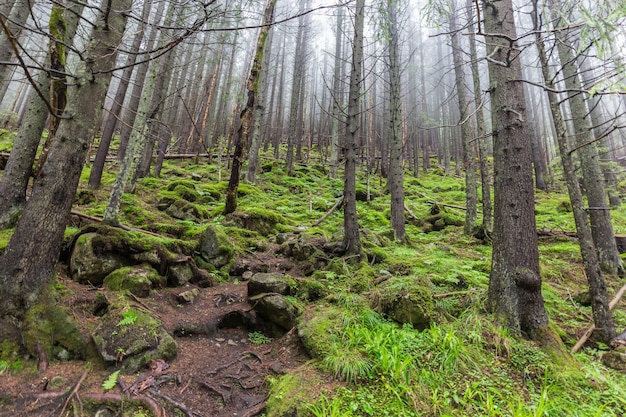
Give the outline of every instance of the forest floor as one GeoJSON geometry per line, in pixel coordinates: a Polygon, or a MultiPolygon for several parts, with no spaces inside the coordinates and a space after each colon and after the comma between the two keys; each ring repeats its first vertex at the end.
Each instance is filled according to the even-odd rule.
{"type": "MultiPolygon", "coordinates": [[[[169,333],[174,335],[178,323],[186,323],[207,329],[206,334],[197,335],[177,335],[178,352],[173,363],[153,362],[152,368],[140,374],[119,376],[117,385],[113,389],[105,391],[102,385],[112,372],[103,367],[82,361],[51,361],[42,372],[37,371],[31,362],[30,370],[3,374],[0,379],[0,396],[4,404],[0,409],[0,416],[12,417],[71,416],[71,410],[79,410],[84,407],[99,412],[98,417],[119,415],[130,416],[147,416],[147,409],[155,416],[173,416],[182,415],[198,417],[255,416],[263,413],[268,392],[267,378],[283,375],[303,365],[308,358],[299,341],[295,328],[279,337],[271,338],[240,323],[236,313],[251,311],[253,307],[247,300],[247,286],[245,282],[222,284],[207,288],[199,288],[199,295],[189,304],[180,304],[175,296],[190,288],[167,288],[155,291],[147,298],[133,300],[136,307],[148,310],[161,320],[169,333]]],[[[98,292],[107,293],[102,287],[97,289],[74,282],[61,270],[58,276],[59,283],[68,289],[68,296],[59,302],[70,311],[81,327],[86,329],[94,318],[92,313],[98,292]]]]}

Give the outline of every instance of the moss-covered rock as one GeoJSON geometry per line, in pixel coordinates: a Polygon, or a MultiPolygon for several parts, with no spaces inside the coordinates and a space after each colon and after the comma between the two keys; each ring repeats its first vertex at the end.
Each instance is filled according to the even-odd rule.
{"type": "Polygon", "coordinates": [[[296,325],[296,319],[299,313],[298,308],[284,296],[279,294],[271,295],[260,296],[260,299],[256,300],[254,307],[255,311],[263,318],[268,321],[277,325],[286,330],[289,330],[296,325]]]}
{"type": "Polygon", "coordinates": [[[410,323],[415,328],[421,330],[429,327],[432,318],[434,307],[434,303],[428,280],[424,278],[412,277],[393,277],[378,286],[368,294],[370,301],[371,307],[375,310],[388,316],[399,323],[410,323]]]}
{"type": "Polygon", "coordinates": [[[109,311],[101,318],[100,322],[91,334],[93,340],[102,359],[106,362],[112,364],[120,364],[127,373],[134,373],[146,366],[153,359],[162,359],[168,361],[174,358],[177,353],[177,346],[175,341],[164,329],[161,322],[144,310],[131,307],[119,298],[109,307],[109,311]]]}
{"type": "Polygon", "coordinates": [[[56,358],[64,350],[67,354],[66,359],[77,358],[85,358],[87,354],[87,343],[72,315],[57,304],[58,295],[54,288],[54,284],[48,284],[43,290],[39,299],[27,312],[24,320],[23,335],[24,346],[31,355],[38,357],[41,349],[49,358],[56,358]]]}
{"type": "Polygon", "coordinates": [[[98,233],[86,233],[79,236],[76,241],[70,258],[69,271],[73,279],[80,283],[85,284],[100,285],[106,276],[115,270],[129,264],[122,255],[115,253],[99,253],[94,247],[93,241],[98,237],[98,233]]]}
{"type": "Polygon", "coordinates": [[[200,196],[198,192],[193,188],[183,185],[177,185],[172,191],[178,195],[181,198],[189,202],[195,202],[200,196]]]}
{"type": "Polygon", "coordinates": [[[201,235],[196,249],[202,259],[211,264],[216,268],[220,268],[228,264],[232,257],[234,250],[233,246],[224,232],[212,226],[208,226],[201,235]]]}
{"type": "Polygon", "coordinates": [[[275,293],[285,295],[290,295],[296,292],[297,282],[290,276],[277,272],[272,272],[268,273],[257,273],[252,276],[248,283],[248,296],[252,296],[264,293],[275,293]]]}
{"type": "Polygon", "coordinates": [[[199,222],[208,218],[209,214],[206,210],[194,204],[184,200],[177,200],[166,209],[165,212],[172,217],[181,220],[186,220],[190,221],[199,222]]]}
{"type": "Polygon", "coordinates": [[[125,267],[116,270],[111,273],[104,279],[103,283],[106,288],[113,291],[129,291],[139,297],[147,297],[150,293],[151,289],[165,286],[165,278],[159,275],[157,271],[148,264],[141,264],[141,265],[125,267]]]}
{"type": "Polygon", "coordinates": [[[281,225],[286,223],[285,219],[279,214],[271,210],[257,207],[255,208],[246,208],[245,211],[236,211],[226,216],[223,224],[229,226],[234,226],[254,231],[263,236],[268,236],[271,232],[276,231],[278,225],[281,225]]]}
{"type": "Polygon", "coordinates": [[[321,393],[319,388],[326,382],[326,376],[315,370],[309,365],[308,365],[280,377],[271,382],[270,391],[267,402],[266,413],[267,417],[273,417],[302,416],[309,415],[307,408],[307,404],[314,403],[321,393]]]}

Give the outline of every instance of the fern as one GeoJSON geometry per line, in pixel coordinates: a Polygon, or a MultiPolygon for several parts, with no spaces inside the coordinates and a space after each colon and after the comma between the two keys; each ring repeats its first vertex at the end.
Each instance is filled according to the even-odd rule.
{"type": "Polygon", "coordinates": [[[136,321],[138,317],[136,312],[134,309],[130,309],[123,312],[122,313],[122,317],[123,317],[121,321],[117,323],[117,326],[121,326],[134,324],[136,321]]]}
{"type": "Polygon", "coordinates": [[[104,382],[103,381],[102,388],[106,391],[113,389],[116,386],[120,370],[113,372],[104,382]]]}

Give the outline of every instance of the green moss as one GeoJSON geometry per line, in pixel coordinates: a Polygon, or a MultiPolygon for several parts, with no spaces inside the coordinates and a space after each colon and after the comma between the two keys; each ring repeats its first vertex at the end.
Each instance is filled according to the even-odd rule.
{"type": "Polygon", "coordinates": [[[84,358],[87,352],[86,343],[73,317],[63,308],[57,304],[57,293],[54,286],[51,282],[43,290],[37,303],[28,310],[24,320],[24,327],[23,334],[25,347],[31,355],[36,356],[38,343],[49,358],[54,358],[61,347],[65,349],[75,358],[84,358]]]}
{"type": "Polygon", "coordinates": [[[298,332],[303,344],[311,356],[319,359],[325,357],[330,353],[332,346],[338,342],[339,331],[343,320],[347,313],[344,309],[336,306],[332,306],[324,304],[311,306],[302,314],[298,320],[298,332]]]}
{"type": "Polygon", "coordinates": [[[135,295],[141,297],[147,297],[153,287],[163,287],[166,283],[166,279],[158,274],[159,273],[146,263],[139,266],[125,267],[117,269],[104,278],[104,286],[108,289],[114,291],[129,291],[135,295]]]}
{"type": "Polygon", "coordinates": [[[307,404],[315,401],[320,393],[320,388],[324,383],[323,376],[308,367],[304,367],[277,378],[270,379],[270,391],[267,402],[266,414],[268,417],[301,416],[309,415],[307,409],[307,404]]]}
{"type": "Polygon", "coordinates": [[[198,192],[193,188],[191,188],[187,186],[181,185],[177,185],[173,190],[174,194],[175,193],[181,198],[187,201],[191,202],[195,202],[199,197],[200,196],[198,192]]]}
{"type": "Polygon", "coordinates": [[[2,229],[4,230],[0,230],[0,254],[2,254],[7,246],[13,233],[13,229],[2,229]]]}
{"type": "Polygon", "coordinates": [[[418,329],[423,329],[429,326],[433,316],[434,310],[434,304],[429,282],[426,279],[417,277],[393,277],[376,287],[370,294],[370,298],[372,306],[375,310],[388,315],[396,321],[403,323],[409,323],[414,327],[418,329]]]}

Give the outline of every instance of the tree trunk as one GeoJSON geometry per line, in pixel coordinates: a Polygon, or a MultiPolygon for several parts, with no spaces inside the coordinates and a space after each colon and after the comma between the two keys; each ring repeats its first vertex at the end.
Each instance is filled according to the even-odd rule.
{"type": "Polygon", "coordinates": [[[359,129],[359,118],[361,95],[363,52],[364,0],[356,0],[354,27],[354,36],[352,44],[352,56],[348,102],[347,133],[345,139],[344,151],[345,157],[344,180],[344,247],[348,256],[352,256],[356,259],[360,259],[362,252],[356,206],[356,176],[357,154],[357,133],[359,129]]]}
{"type": "Polygon", "coordinates": [[[259,82],[262,69],[267,39],[271,25],[274,19],[274,9],[277,0],[268,0],[264,13],[261,28],[258,36],[255,55],[247,83],[248,97],[246,105],[241,113],[240,120],[240,124],[234,139],[235,149],[230,178],[227,191],[224,214],[228,214],[234,212],[237,207],[237,197],[241,168],[243,166],[245,151],[247,147],[254,114],[255,97],[259,89],[259,82]]]}
{"type": "Polygon", "coordinates": [[[392,0],[387,3],[387,45],[389,53],[388,64],[390,87],[389,101],[390,119],[390,156],[388,184],[391,196],[391,225],[394,232],[395,240],[403,242],[406,238],[404,207],[403,160],[403,135],[401,122],[402,116],[401,87],[399,36],[396,1],[392,0]]]}
{"type": "MultiPolygon", "coordinates": [[[[578,147],[577,153],[580,159],[584,187],[590,209],[589,213],[594,241],[602,267],[611,274],[624,275],[625,271],[620,258],[615,241],[609,206],[602,172],[600,166],[598,149],[594,139],[593,131],[587,116],[588,111],[582,94],[577,92],[581,87],[578,76],[578,71],[573,51],[575,50],[571,44],[569,31],[562,30],[556,32],[557,41],[556,46],[561,64],[565,85],[568,91],[568,100],[575,132],[574,133],[578,147]]],[[[564,8],[563,2],[555,1],[555,7],[564,8]]],[[[558,27],[560,19],[555,23],[558,27]]]]}
{"type": "MultiPolygon", "coordinates": [[[[31,93],[26,110],[12,149],[11,154],[0,180],[0,229],[12,226],[16,221],[26,200],[26,192],[36,154],[49,112],[47,105],[43,98],[38,93],[31,93]]],[[[67,45],[71,45],[77,28],[80,15],[84,6],[79,3],[71,3],[71,7],[64,16],[66,23],[66,34],[65,41],[67,45]]],[[[42,92],[48,92],[50,88],[50,79],[47,71],[41,71],[37,77],[37,87],[42,92]]],[[[50,59],[48,55],[45,66],[49,66],[50,59]]]]}
{"type": "MultiPolygon", "coordinates": [[[[15,0],[11,9],[8,19],[0,15],[0,18],[6,27],[4,31],[4,36],[0,37],[0,62],[4,63],[9,62],[14,50],[11,44],[19,40],[22,29],[26,23],[32,8],[33,2],[26,0],[15,0]]],[[[8,88],[10,81],[9,75],[12,67],[9,65],[0,64],[0,103],[2,102],[8,88]]],[[[0,27],[0,32],[2,32],[3,27],[0,27]]],[[[3,0],[10,2],[9,0],[3,0]]]]}
{"type": "Polygon", "coordinates": [[[494,224],[492,266],[489,285],[489,306],[494,313],[498,322],[510,328],[514,333],[527,335],[531,340],[539,337],[541,330],[549,323],[541,292],[541,279],[539,269],[539,257],[534,210],[534,189],[530,148],[530,136],[527,131],[523,90],[521,82],[522,75],[517,44],[507,40],[517,38],[512,4],[511,0],[496,2],[483,1],[487,50],[489,69],[494,145],[494,224]]]}
{"type": "Polygon", "coordinates": [[[585,271],[589,285],[595,326],[599,331],[601,342],[608,343],[616,334],[610,309],[606,286],[602,273],[597,253],[594,244],[592,234],[584,204],[583,197],[577,177],[575,165],[570,150],[565,122],[560,110],[559,100],[554,90],[553,77],[550,73],[548,60],[538,24],[538,17],[537,0],[533,1],[533,16],[535,37],[551,112],[553,117],[564,174],[575,220],[577,234],[585,271]]]}
{"type": "Polygon", "coordinates": [[[342,58],[343,32],[343,7],[339,7],[337,11],[335,34],[335,55],[333,75],[333,82],[331,96],[332,103],[331,126],[331,136],[330,167],[329,176],[333,179],[337,177],[337,168],[339,164],[340,156],[339,122],[341,115],[342,101],[343,103],[341,92],[342,88],[341,83],[341,71],[343,64],[342,58]]]}
{"type": "Polygon", "coordinates": [[[62,121],[57,134],[57,139],[53,145],[41,175],[34,184],[32,194],[0,261],[0,289],[5,301],[0,307],[0,316],[21,322],[25,312],[38,298],[41,288],[51,279],[61,246],[72,203],[87,153],[93,137],[110,80],[117,50],[122,38],[127,16],[131,6],[131,0],[112,0],[98,19],[93,31],[90,45],[79,68],[78,77],[70,88],[70,95],[66,111],[73,117],[62,121]]]}
{"type": "Polygon", "coordinates": [[[112,104],[108,114],[95,158],[90,173],[88,185],[91,190],[100,187],[104,166],[111,142],[130,82],[145,30],[143,21],[146,21],[150,10],[151,0],[145,0],[142,15],[142,20],[134,38],[125,62],[125,66],[112,104]]]}

